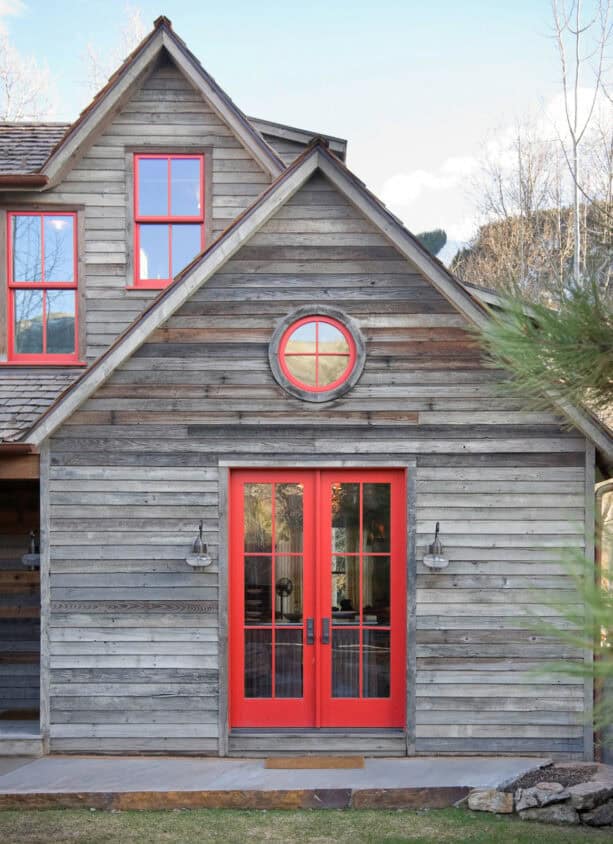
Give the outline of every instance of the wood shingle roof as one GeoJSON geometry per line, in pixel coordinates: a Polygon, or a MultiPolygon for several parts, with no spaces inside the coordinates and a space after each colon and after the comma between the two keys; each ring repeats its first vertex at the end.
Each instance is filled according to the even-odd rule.
{"type": "Polygon", "coordinates": [[[69,128],[70,124],[57,122],[41,123],[26,122],[12,123],[5,122],[0,124],[0,174],[31,174],[39,171],[53,149],[61,139],[69,128]]]}
{"type": "Polygon", "coordinates": [[[59,369],[53,371],[21,369],[17,371],[5,370],[0,379],[0,442],[15,442],[24,433],[73,381],[79,377],[81,371],[59,369]]]}

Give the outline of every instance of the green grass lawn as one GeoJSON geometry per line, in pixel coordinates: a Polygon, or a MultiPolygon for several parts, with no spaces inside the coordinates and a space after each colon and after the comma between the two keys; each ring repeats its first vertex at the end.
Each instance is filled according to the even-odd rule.
{"type": "Polygon", "coordinates": [[[588,841],[610,842],[612,833],[584,828],[552,826],[523,822],[514,818],[501,817],[455,809],[420,811],[323,810],[299,811],[246,811],[224,810],[96,812],[81,810],[10,811],[0,812],[0,844],[116,844],[158,844],[162,842],[247,844],[251,842],[301,842],[338,842],[342,844],[364,844],[368,842],[442,844],[446,842],[478,844],[565,844],[588,841]]]}

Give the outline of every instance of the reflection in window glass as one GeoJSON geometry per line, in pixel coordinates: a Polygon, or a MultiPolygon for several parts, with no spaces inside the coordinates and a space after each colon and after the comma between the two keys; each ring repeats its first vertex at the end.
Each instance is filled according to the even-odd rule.
{"type": "Polygon", "coordinates": [[[168,215],[168,159],[140,158],[137,163],[138,169],[138,211],[141,216],[163,217],[168,215]]]}
{"type": "Polygon", "coordinates": [[[334,628],[332,632],[332,698],[358,698],[359,694],[360,631],[334,628]]]}
{"type": "Polygon", "coordinates": [[[302,621],[303,580],[302,576],[303,568],[303,556],[276,556],[275,558],[275,578],[276,608],[275,617],[278,624],[296,623],[302,621]]]}
{"type": "Polygon", "coordinates": [[[272,631],[264,629],[245,629],[245,662],[244,693],[246,698],[270,698],[272,694],[272,631]]]}
{"type": "Polygon", "coordinates": [[[315,386],[317,382],[317,359],[315,356],[301,355],[295,356],[286,356],[285,361],[286,367],[290,374],[294,379],[302,384],[310,386],[315,386]]]}
{"type": "Polygon", "coordinates": [[[276,505],[276,533],[275,550],[287,553],[300,553],[303,549],[303,485],[295,483],[277,483],[275,487],[276,505]]]}
{"type": "Polygon", "coordinates": [[[360,487],[359,483],[337,483],[332,485],[332,547],[335,552],[346,553],[358,553],[360,546],[360,540],[359,491],[360,487]]]}
{"type": "Polygon", "coordinates": [[[363,487],[363,549],[368,551],[381,553],[390,551],[390,485],[386,483],[365,483],[363,487]]]}
{"type": "Polygon", "coordinates": [[[171,160],[171,205],[170,214],[174,216],[201,216],[201,164],[200,159],[175,158],[171,160]]]}
{"type": "Polygon", "coordinates": [[[303,693],[303,635],[301,629],[280,629],[276,631],[275,642],[275,695],[279,698],[301,698],[303,693]]]}
{"type": "Polygon", "coordinates": [[[287,342],[285,354],[315,354],[316,350],[316,322],[312,321],[302,325],[292,332],[287,342]]]}
{"type": "Polygon", "coordinates": [[[12,281],[17,282],[38,282],[42,280],[42,240],[41,219],[40,215],[15,215],[12,219],[13,232],[12,249],[12,281]]]}
{"type": "Polygon", "coordinates": [[[43,291],[30,289],[14,291],[14,338],[15,352],[19,354],[42,354],[43,350],[43,291]]]}
{"type": "Polygon", "coordinates": [[[329,354],[338,354],[349,355],[349,346],[344,336],[340,330],[334,326],[324,321],[320,321],[318,327],[318,353],[322,355],[329,354]]]}
{"type": "Polygon", "coordinates": [[[386,630],[363,630],[363,698],[389,698],[390,694],[390,632],[386,630]]]}
{"type": "Polygon", "coordinates": [[[46,282],[65,282],[69,283],[74,281],[74,220],[72,216],[44,216],[44,278],[46,282]]]}
{"type": "Polygon", "coordinates": [[[75,350],[75,294],[74,290],[51,289],[46,292],[46,315],[47,321],[46,330],[47,354],[72,354],[75,350]]]}
{"type": "Polygon", "coordinates": [[[163,224],[141,224],[140,229],[140,278],[145,279],[169,279],[169,249],[168,226],[163,224]]]}
{"type": "Polygon", "coordinates": [[[201,226],[197,224],[193,225],[190,224],[172,225],[172,276],[173,278],[197,256],[201,251],[201,226]]]}
{"type": "Polygon", "coordinates": [[[245,556],[245,565],[244,581],[245,591],[245,625],[271,624],[272,619],[272,558],[265,556],[245,556]]]}
{"type": "Polygon", "coordinates": [[[244,537],[245,551],[253,553],[270,553],[272,549],[272,483],[247,483],[244,487],[244,537]]]}
{"type": "Polygon", "coordinates": [[[332,562],[332,625],[343,624],[350,624],[359,622],[359,614],[360,606],[359,602],[360,586],[360,562],[358,556],[349,556],[345,557],[335,556],[332,562]]]}
{"type": "Polygon", "coordinates": [[[318,383],[320,387],[325,387],[333,383],[341,377],[348,367],[350,359],[346,356],[319,356],[319,374],[318,383]]]}
{"type": "Polygon", "coordinates": [[[362,604],[364,624],[381,624],[388,625],[390,621],[390,558],[386,556],[363,556],[362,586],[363,594],[362,604]]]}

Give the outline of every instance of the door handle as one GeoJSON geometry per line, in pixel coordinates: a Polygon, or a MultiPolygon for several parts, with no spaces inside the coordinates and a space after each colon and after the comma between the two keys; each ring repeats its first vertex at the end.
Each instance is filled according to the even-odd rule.
{"type": "Polygon", "coordinates": [[[322,618],[321,644],[330,644],[330,619],[327,617],[322,618]]]}
{"type": "Polygon", "coordinates": [[[307,618],[307,624],[306,628],[307,634],[307,645],[313,645],[315,640],[314,627],[314,618],[307,618]]]}

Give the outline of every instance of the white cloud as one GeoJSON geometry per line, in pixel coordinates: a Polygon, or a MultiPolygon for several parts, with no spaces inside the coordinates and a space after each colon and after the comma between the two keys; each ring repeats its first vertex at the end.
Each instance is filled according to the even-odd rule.
{"type": "Polygon", "coordinates": [[[383,201],[391,206],[407,206],[412,204],[425,193],[432,191],[444,191],[457,187],[459,183],[474,171],[478,165],[476,159],[471,156],[453,156],[446,159],[437,170],[431,171],[420,169],[398,173],[387,179],[383,185],[382,192],[383,201]]]}
{"type": "MultiPolygon", "coordinates": [[[[513,173],[517,166],[517,142],[518,124],[509,123],[493,131],[485,143],[476,148],[473,154],[449,156],[433,169],[407,169],[396,173],[385,181],[379,191],[383,200],[394,213],[398,215],[414,233],[442,227],[448,234],[448,244],[441,256],[448,261],[457,249],[469,242],[486,220],[476,206],[472,181],[485,159],[505,172],[513,173]]],[[[568,135],[562,94],[558,94],[543,104],[536,115],[527,114],[521,129],[531,141],[542,142],[544,150],[551,149],[560,154],[560,139],[566,142],[568,135]]],[[[588,145],[590,132],[613,122],[613,111],[604,97],[599,95],[592,120],[592,129],[585,134],[584,143],[588,145]]],[[[578,104],[579,122],[586,117],[594,93],[593,89],[583,88],[579,91],[578,104]]]]}
{"type": "Polygon", "coordinates": [[[456,241],[459,243],[467,243],[475,234],[479,224],[478,220],[476,216],[469,216],[456,222],[448,223],[445,227],[449,240],[456,241]]]}
{"type": "Polygon", "coordinates": [[[441,172],[461,178],[472,174],[478,166],[478,162],[476,158],[472,156],[454,156],[445,160],[440,169],[441,172]]]}
{"type": "Polygon", "coordinates": [[[0,0],[0,34],[6,34],[7,29],[3,18],[10,17],[16,17],[21,15],[27,10],[23,0],[0,0]]]}
{"type": "Polygon", "coordinates": [[[0,17],[21,15],[25,10],[25,5],[22,0],[0,0],[0,17]]]}

